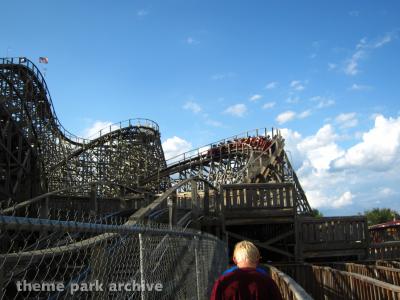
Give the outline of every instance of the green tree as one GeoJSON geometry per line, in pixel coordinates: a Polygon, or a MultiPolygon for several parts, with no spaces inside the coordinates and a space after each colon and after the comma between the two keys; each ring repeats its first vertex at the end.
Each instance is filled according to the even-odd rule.
{"type": "Polygon", "coordinates": [[[387,222],[395,219],[399,219],[400,217],[398,212],[394,210],[387,208],[372,208],[374,209],[364,211],[364,214],[367,218],[368,224],[369,226],[373,225],[387,222]]]}
{"type": "Polygon", "coordinates": [[[323,213],[321,212],[317,209],[312,209],[311,214],[312,217],[316,217],[319,218],[323,217],[323,213]]]}

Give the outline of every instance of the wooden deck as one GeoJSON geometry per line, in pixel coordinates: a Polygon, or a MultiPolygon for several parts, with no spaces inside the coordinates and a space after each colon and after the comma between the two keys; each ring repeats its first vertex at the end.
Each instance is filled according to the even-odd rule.
{"type": "Polygon", "coordinates": [[[253,224],[261,224],[282,223],[293,222],[296,212],[295,193],[293,184],[287,183],[279,183],[267,184],[239,184],[221,185],[220,207],[225,219],[226,225],[253,224]]]}
{"type": "Polygon", "coordinates": [[[236,240],[247,239],[252,241],[261,248],[284,255],[286,259],[299,261],[325,258],[346,257],[365,259],[368,255],[369,237],[366,218],[361,216],[320,218],[310,217],[299,213],[295,186],[291,183],[254,183],[252,184],[236,184],[222,185],[218,205],[223,216],[228,236],[236,240]],[[260,233],[255,237],[252,231],[260,233]],[[266,235],[272,229],[276,231],[266,235]],[[246,229],[237,226],[242,224],[246,229]],[[247,225],[254,225],[250,229],[247,225]],[[281,226],[272,226],[280,223],[281,226]]]}
{"type": "Polygon", "coordinates": [[[367,222],[366,218],[361,216],[339,217],[327,217],[323,218],[303,217],[299,216],[296,220],[296,228],[298,236],[297,240],[298,250],[298,257],[302,259],[322,257],[340,257],[353,256],[364,260],[368,254],[369,238],[367,222]]]}
{"type": "Polygon", "coordinates": [[[305,291],[315,299],[335,300],[340,299],[346,300],[351,299],[375,300],[379,299],[386,300],[395,300],[400,299],[400,287],[396,284],[389,283],[375,278],[375,276],[368,276],[367,273],[363,273],[361,269],[351,268],[347,271],[325,266],[320,266],[308,264],[294,264],[292,265],[278,265],[276,267],[290,276],[299,284],[303,287],[305,291]]]}

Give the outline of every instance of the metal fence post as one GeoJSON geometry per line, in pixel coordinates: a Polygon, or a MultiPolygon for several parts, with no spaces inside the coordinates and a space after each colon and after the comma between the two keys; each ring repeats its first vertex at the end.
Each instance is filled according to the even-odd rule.
{"type": "Polygon", "coordinates": [[[201,299],[201,295],[200,270],[199,260],[198,247],[199,242],[198,237],[194,237],[195,241],[195,265],[196,271],[195,269],[196,277],[197,296],[197,299],[199,300],[201,299]]]}
{"type": "Polygon", "coordinates": [[[141,286],[140,290],[141,296],[141,300],[145,300],[146,299],[145,290],[145,283],[144,264],[144,255],[143,238],[142,233],[139,233],[139,256],[140,262],[139,260],[140,266],[140,284],[141,286]]]}

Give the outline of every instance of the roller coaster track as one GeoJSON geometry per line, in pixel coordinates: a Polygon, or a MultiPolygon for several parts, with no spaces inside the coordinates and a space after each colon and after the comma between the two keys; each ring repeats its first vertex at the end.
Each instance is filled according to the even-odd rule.
{"type": "MultiPolygon", "coordinates": [[[[62,189],[64,187],[100,180],[108,180],[130,186],[137,185],[139,178],[143,178],[158,169],[165,167],[165,160],[161,145],[158,125],[153,121],[145,119],[133,119],[111,125],[100,132],[96,138],[90,140],[73,135],[62,126],[55,113],[52,101],[45,79],[39,70],[32,62],[25,58],[2,58],[0,62],[0,97],[1,127],[2,139],[0,144],[7,154],[0,158],[0,186],[0,201],[5,204],[5,199],[11,203],[27,199],[43,192],[62,189]],[[37,185],[37,183],[17,184],[23,181],[20,174],[25,175],[25,179],[33,177],[32,171],[28,172],[25,165],[35,164],[39,169],[40,189],[27,195],[17,192],[16,187],[26,191],[26,185],[37,185]],[[16,161],[19,168],[11,165],[10,160],[16,161]],[[8,142],[16,137],[20,138],[19,142],[8,142]],[[17,175],[11,174],[10,169],[17,169],[17,175]],[[12,178],[15,182],[9,183],[12,178]]],[[[104,195],[113,196],[118,192],[114,190],[103,190],[104,195]]]]}
{"type": "MultiPolygon", "coordinates": [[[[8,113],[7,122],[12,121],[31,147],[40,167],[41,188],[43,192],[57,190],[61,190],[65,187],[97,181],[110,181],[131,187],[146,186],[158,192],[164,191],[170,187],[170,180],[181,180],[196,176],[203,178],[217,187],[221,184],[244,182],[277,182],[294,181],[299,185],[297,177],[284,175],[286,168],[286,174],[294,175],[283,149],[284,145],[283,139],[277,130],[269,136],[266,129],[261,135],[258,130],[235,136],[180,155],[165,162],[161,145],[158,125],[152,121],[143,119],[130,120],[109,126],[106,130],[102,130],[95,139],[84,139],[72,134],[61,125],[54,110],[53,103],[45,80],[37,67],[26,58],[0,59],[1,108],[8,113]]],[[[119,192],[114,190],[99,191],[101,195],[115,196],[119,192]]],[[[304,192],[300,198],[305,198],[304,192]]],[[[0,143],[4,147],[4,143],[0,143]]]]}
{"type": "Polygon", "coordinates": [[[219,188],[221,184],[250,183],[270,182],[285,183],[289,182],[294,184],[299,205],[298,212],[310,212],[311,208],[307,200],[306,196],[292,167],[289,159],[284,149],[284,141],[279,131],[271,132],[272,139],[266,129],[247,132],[183,153],[167,160],[167,167],[158,171],[140,182],[144,185],[150,182],[161,181],[167,178],[179,182],[190,177],[197,176],[204,179],[215,187],[219,188]]]}

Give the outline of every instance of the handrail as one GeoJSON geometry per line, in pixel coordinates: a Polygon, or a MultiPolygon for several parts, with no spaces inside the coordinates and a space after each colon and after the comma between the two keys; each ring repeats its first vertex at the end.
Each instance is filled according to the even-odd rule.
{"type": "Polygon", "coordinates": [[[313,299],[293,278],[276,268],[267,264],[262,266],[267,267],[272,278],[278,286],[284,299],[287,300],[311,300],[313,299]]]}
{"type": "Polygon", "coordinates": [[[286,273],[293,274],[294,279],[303,286],[306,291],[314,297],[320,299],[357,299],[374,300],[377,294],[382,295],[383,299],[394,300],[400,298],[400,287],[395,285],[391,284],[366,276],[345,271],[342,271],[328,267],[312,265],[307,263],[302,264],[282,265],[277,267],[286,273]]]}
{"type": "Polygon", "coordinates": [[[136,220],[141,220],[152,211],[156,209],[165,203],[167,200],[176,190],[192,181],[199,181],[203,182],[209,186],[211,188],[217,191],[219,190],[206,180],[197,176],[195,176],[181,181],[180,182],[169,189],[147,206],[141,208],[132,215],[132,216],[128,219],[138,221],[136,220]]]}
{"type": "Polygon", "coordinates": [[[373,277],[376,279],[392,284],[399,285],[400,283],[400,269],[389,267],[380,266],[372,265],[364,265],[356,263],[331,263],[332,267],[345,271],[355,273],[366,276],[373,277]]]}
{"type": "Polygon", "coordinates": [[[369,258],[372,259],[400,259],[400,241],[386,241],[388,242],[370,244],[368,251],[369,258]]]}

